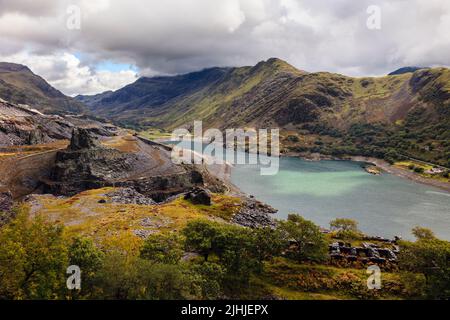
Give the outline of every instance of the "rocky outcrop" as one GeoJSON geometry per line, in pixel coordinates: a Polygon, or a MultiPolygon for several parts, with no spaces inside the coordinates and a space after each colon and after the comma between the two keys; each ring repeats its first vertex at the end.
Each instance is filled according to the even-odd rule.
{"type": "Polygon", "coordinates": [[[87,149],[99,148],[100,146],[97,139],[92,135],[90,135],[88,130],[87,129],[79,128],[74,128],[72,132],[71,141],[69,147],[70,151],[77,151],[87,149]]]}
{"type": "Polygon", "coordinates": [[[13,104],[0,99],[0,147],[19,145],[33,145],[51,142],[55,140],[70,139],[73,128],[78,127],[82,127],[98,136],[113,136],[117,127],[86,118],[71,116],[46,115],[41,113],[26,106],[18,105],[13,104]]]}
{"type": "MultiPolygon", "coordinates": [[[[141,194],[158,202],[163,201],[171,196],[185,192],[195,187],[204,185],[206,181],[211,181],[206,171],[199,167],[184,165],[177,165],[172,162],[170,152],[163,148],[155,145],[150,145],[134,137],[129,137],[122,142],[131,143],[133,151],[126,152],[100,144],[88,130],[74,129],[70,144],[68,148],[57,153],[54,167],[48,180],[44,192],[63,195],[73,195],[85,190],[109,186],[131,188],[141,194]]],[[[216,190],[221,190],[220,182],[215,182],[210,186],[216,190]]]]}
{"type": "Polygon", "coordinates": [[[390,244],[390,246],[382,246],[375,244],[366,242],[362,242],[362,246],[358,247],[353,246],[349,243],[345,243],[342,241],[337,241],[329,245],[329,254],[332,263],[338,263],[344,261],[351,263],[355,263],[358,262],[364,264],[372,263],[379,264],[386,266],[386,264],[393,264],[397,263],[397,256],[400,250],[396,240],[391,241],[386,239],[386,244],[390,244]]]}
{"type": "Polygon", "coordinates": [[[269,215],[276,213],[277,210],[268,205],[253,199],[245,199],[244,204],[238,213],[233,217],[232,222],[243,226],[252,228],[267,227],[272,227],[276,224],[274,219],[269,215]]]}
{"type": "Polygon", "coordinates": [[[203,188],[194,188],[194,189],[186,193],[184,197],[185,200],[188,200],[194,204],[197,204],[210,206],[212,202],[211,199],[211,195],[208,190],[207,190],[203,188]]]}
{"type": "Polygon", "coordinates": [[[107,202],[122,204],[128,204],[149,205],[153,205],[157,203],[154,200],[138,192],[133,188],[121,188],[105,195],[110,199],[107,202]]]}
{"type": "Polygon", "coordinates": [[[64,195],[72,195],[85,190],[97,188],[112,185],[114,180],[124,178],[128,172],[132,170],[132,163],[138,160],[134,155],[123,153],[117,150],[103,147],[96,140],[93,135],[90,134],[88,130],[77,128],[73,130],[71,142],[67,149],[58,152],[56,155],[55,165],[50,175],[50,181],[46,181],[46,187],[45,191],[52,193],[64,195]]]}

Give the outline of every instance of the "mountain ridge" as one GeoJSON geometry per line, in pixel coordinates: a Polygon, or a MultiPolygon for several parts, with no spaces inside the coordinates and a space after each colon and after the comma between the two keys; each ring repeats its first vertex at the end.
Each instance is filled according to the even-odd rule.
{"type": "Polygon", "coordinates": [[[116,91],[110,91],[92,96],[78,96],[76,100],[65,96],[23,65],[0,63],[0,98],[19,104],[24,103],[37,110],[50,114],[87,113],[110,119],[122,126],[140,130],[151,127],[172,130],[178,127],[190,128],[195,120],[203,120],[204,128],[217,128],[221,129],[241,127],[280,128],[284,139],[293,134],[297,136],[298,143],[282,140],[286,152],[297,151],[317,152],[334,155],[362,155],[390,159],[399,158],[402,154],[443,165],[450,166],[450,86],[450,70],[446,68],[425,68],[389,76],[356,78],[328,72],[308,72],[299,70],[282,60],[272,57],[253,66],[235,67],[216,67],[181,75],[171,76],[144,77],[116,91]],[[5,89],[11,88],[13,95],[5,94],[5,89]]]}
{"type": "Polygon", "coordinates": [[[85,113],[89,111],[84,105],[75,99],[65,95],[60,91],[51,86],[46,80],[32,72],[30,68],[24,65],[6,62],[0,62],[0,98],[15,104],[25,104],[45,113],[61,114],[70,113],[85,113]]]}
{"type": "Polygon", "coordinates": [[[272,58],[252,66],[228,68],[210,69],[183,75],[139,79],[134,83],[114,92],[96,96],[94,101],[87,97],[83,97],[85,103],[98,114],[122,124],[137,129],[152,127],[172,130],[178,127],[191,127],[194,120],[203,120],[204,128],[212,127],[221,129],[239,127],[280,128],[283,133],[289,132],[300,136],[300,144],[284,143],[293,150],[306,150],[336,155],[364,155],[390,159],[399,158],[399,154],[406,154],[448,166],[450,131],[450,70],[446,68],[422,68],[389,76],[356,78],[328,72],[307,72],[299,70],[280,59],[272,58]],[[313,136],[326,142],[309,143],[301,137],[313,136]],[[139,97],[130,99],[137,91],[139,97]]]}

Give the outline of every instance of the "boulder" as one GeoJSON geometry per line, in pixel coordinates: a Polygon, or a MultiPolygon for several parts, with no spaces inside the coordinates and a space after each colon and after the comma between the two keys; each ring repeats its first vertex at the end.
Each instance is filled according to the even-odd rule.
{"type": "Polygon", "coordinates": [[[187,200],[191,201],[193,204],[197,204],[210,206],[211,204],[211,197],[210,193],[206,189],[198,187],[194,188],[185,194],[184,199],[187,200]]]}

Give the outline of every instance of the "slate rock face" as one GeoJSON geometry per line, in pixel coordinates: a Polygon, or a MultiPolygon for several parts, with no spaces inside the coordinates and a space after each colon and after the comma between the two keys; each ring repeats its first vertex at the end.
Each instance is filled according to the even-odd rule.
{"type": "Polygon", "coordinates": [[[99,147],[99,144],[96,138],[92,135],[91,135],[87,129],[79,128],[74,128],[72,132],[71,143],[70,141],[69,149],[73,151],[86,149],[97,148],[99,147]]]}
{"type": "MultiPolygon", "coordinates": [[[[174,195],[186,192],[194,187],[204,185],[203,172],[191,166],[184,166],[173,164],[170,157],[170,152],[157,146],[150,146],[138,140],[134,140],[136,147],[134,151],[125,152],[102,145],[89,130],[77,128],[73,132],[71,142],[68,148],[57,152],[54,166],[50,174],[50,178],[45,183],[44,192],[60,195],[70,196],[86,190],[111,186],[123,188],[131,188],[136,192],[159,203],[174,195]]],[[[130,190],[129,195],[123,195],[122,200],[135,197],[130,190]]]]}
{"type": "Polygon", "coordinates": [[[72,195],[85,190],[98,188],[111,185],[113,180],[123,178],[131,170],[132,162],[136,160],[134,155],[121,152],[117,150],[103,147],[89,130],[81,128],[75,128],[72,132],[72,136],[70,144],[67,149],[59,151],[56,155],[55,164],[50,175],[50,179],[47,183],[44,191],[55,194],[66,195],[72,195]]]}
{"type": "MultiPolygon", "coordinates": [[[[110,124],[100,122],[95,120],[68,115],[61,116],[57,115],[49,115],[43,114],[26,106],[16,105],[5,101],[0,98],[0,147],[18,145],[33,145],[51,142],[56,140],[69,139],[73,136],[75,138],[80,137],[82,138],[87,136],[78,134],[72,135],[74,128],[80,127],[87,128],[85,130],[99,136],[114,136],[118,128],[110,124]]],[[[78,141],[73,141],[73,146],[79,145],[78,141]]]]}

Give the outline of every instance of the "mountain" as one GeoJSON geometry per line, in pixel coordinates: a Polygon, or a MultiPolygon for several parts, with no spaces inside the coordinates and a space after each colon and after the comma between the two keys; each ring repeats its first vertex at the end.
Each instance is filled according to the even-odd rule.
{"type": "MultiPolygon", "coordinates": [[[[251,67],[229,68],[213,68],[183,75],[162,77],[141,78],[134,83],[114,92],[108,92],[93,96],[78,96],[78,100],[84,103],[98,114],[118,121],[137,125],[173,128],[201,118],[208,126],[219,126],[248,125],[263,126],[274,125],[283,127],[317,121],[324,121],[338,128],[347,128],[353,123],[394,122],[403,119],[412,108],[425,105],[423,87],[429,81],[419,81],[424,77],[430,81],[445,82],[450,70],[444,68],[422,69],[412,72],[400,71],[395,76],[372,78],[354,78],[326,72],[310,73],[298,70],[280,59],[272,58],[251,67]]],[[[445,99],[445,93],[440,97],[445,99]]]]}
{"type": "Polygon", "coordinates": [[[93,97],[82,97],[83,101],[98,114],[122,123],[140,127],[158,127],[168,129],[192,125],[193,120],[203,120],[205,127],[229,128],[250,126],[267,128],[280,127],[283,131],[303,136],[317,136],[324,137],[320,143],[309,145],[305,142],[299,150],[318,151],[335,155],[346,154],[358,154],[392,158],[404,154],[447,165],[450,153],[449,145],[450,135],[450,70],[446,68],[429,68],[388,76],[355,78],[327,72],[308,73],[297,69],[282,60],[271,58],[252,67],[228,68],[214,68],[192,73],[170,77],[141,78],[134,83],[116,91],[93,97]]]}
{"type": "Polygon", "coordinates": [[[233,111],[232,107],[247,93],[260,86],[262,90],[271,89],[266,93],[270,95],[273,88],[281,88],[303,73],[279,59],[270,59],[266,62],[262,62],[253,67],[229,68],[212,68],[183,75],[146,78],[140,78],[136,82],[116,91],[94,96],[78,96],[78,100],[83,102],[98,114],[123,123],[145,126],[150,126],[174,128],[197,119],[203,119],[211,124],[216,124],[214,118],[218,112],[224,110],[233,111]]]}
{"type": "Polygon", "coordinates": [[[26,66],[12,63],[0,62],[0,98],[15,104],[25,104],[45,113],[62,114],[69,113],[83,113],[87,111],[83,104],[76,100],[66,96],[62,93],[54,88],[41,77],[35,74],[26,66]]]}
{"type": "Polygon", "coordinates": [[[388,74],[389,75],[397,75],[407,73],[411,73],[424,68],[421,67],[409,66],[407,67],[403,67],[396,70],[388,74]]]}

